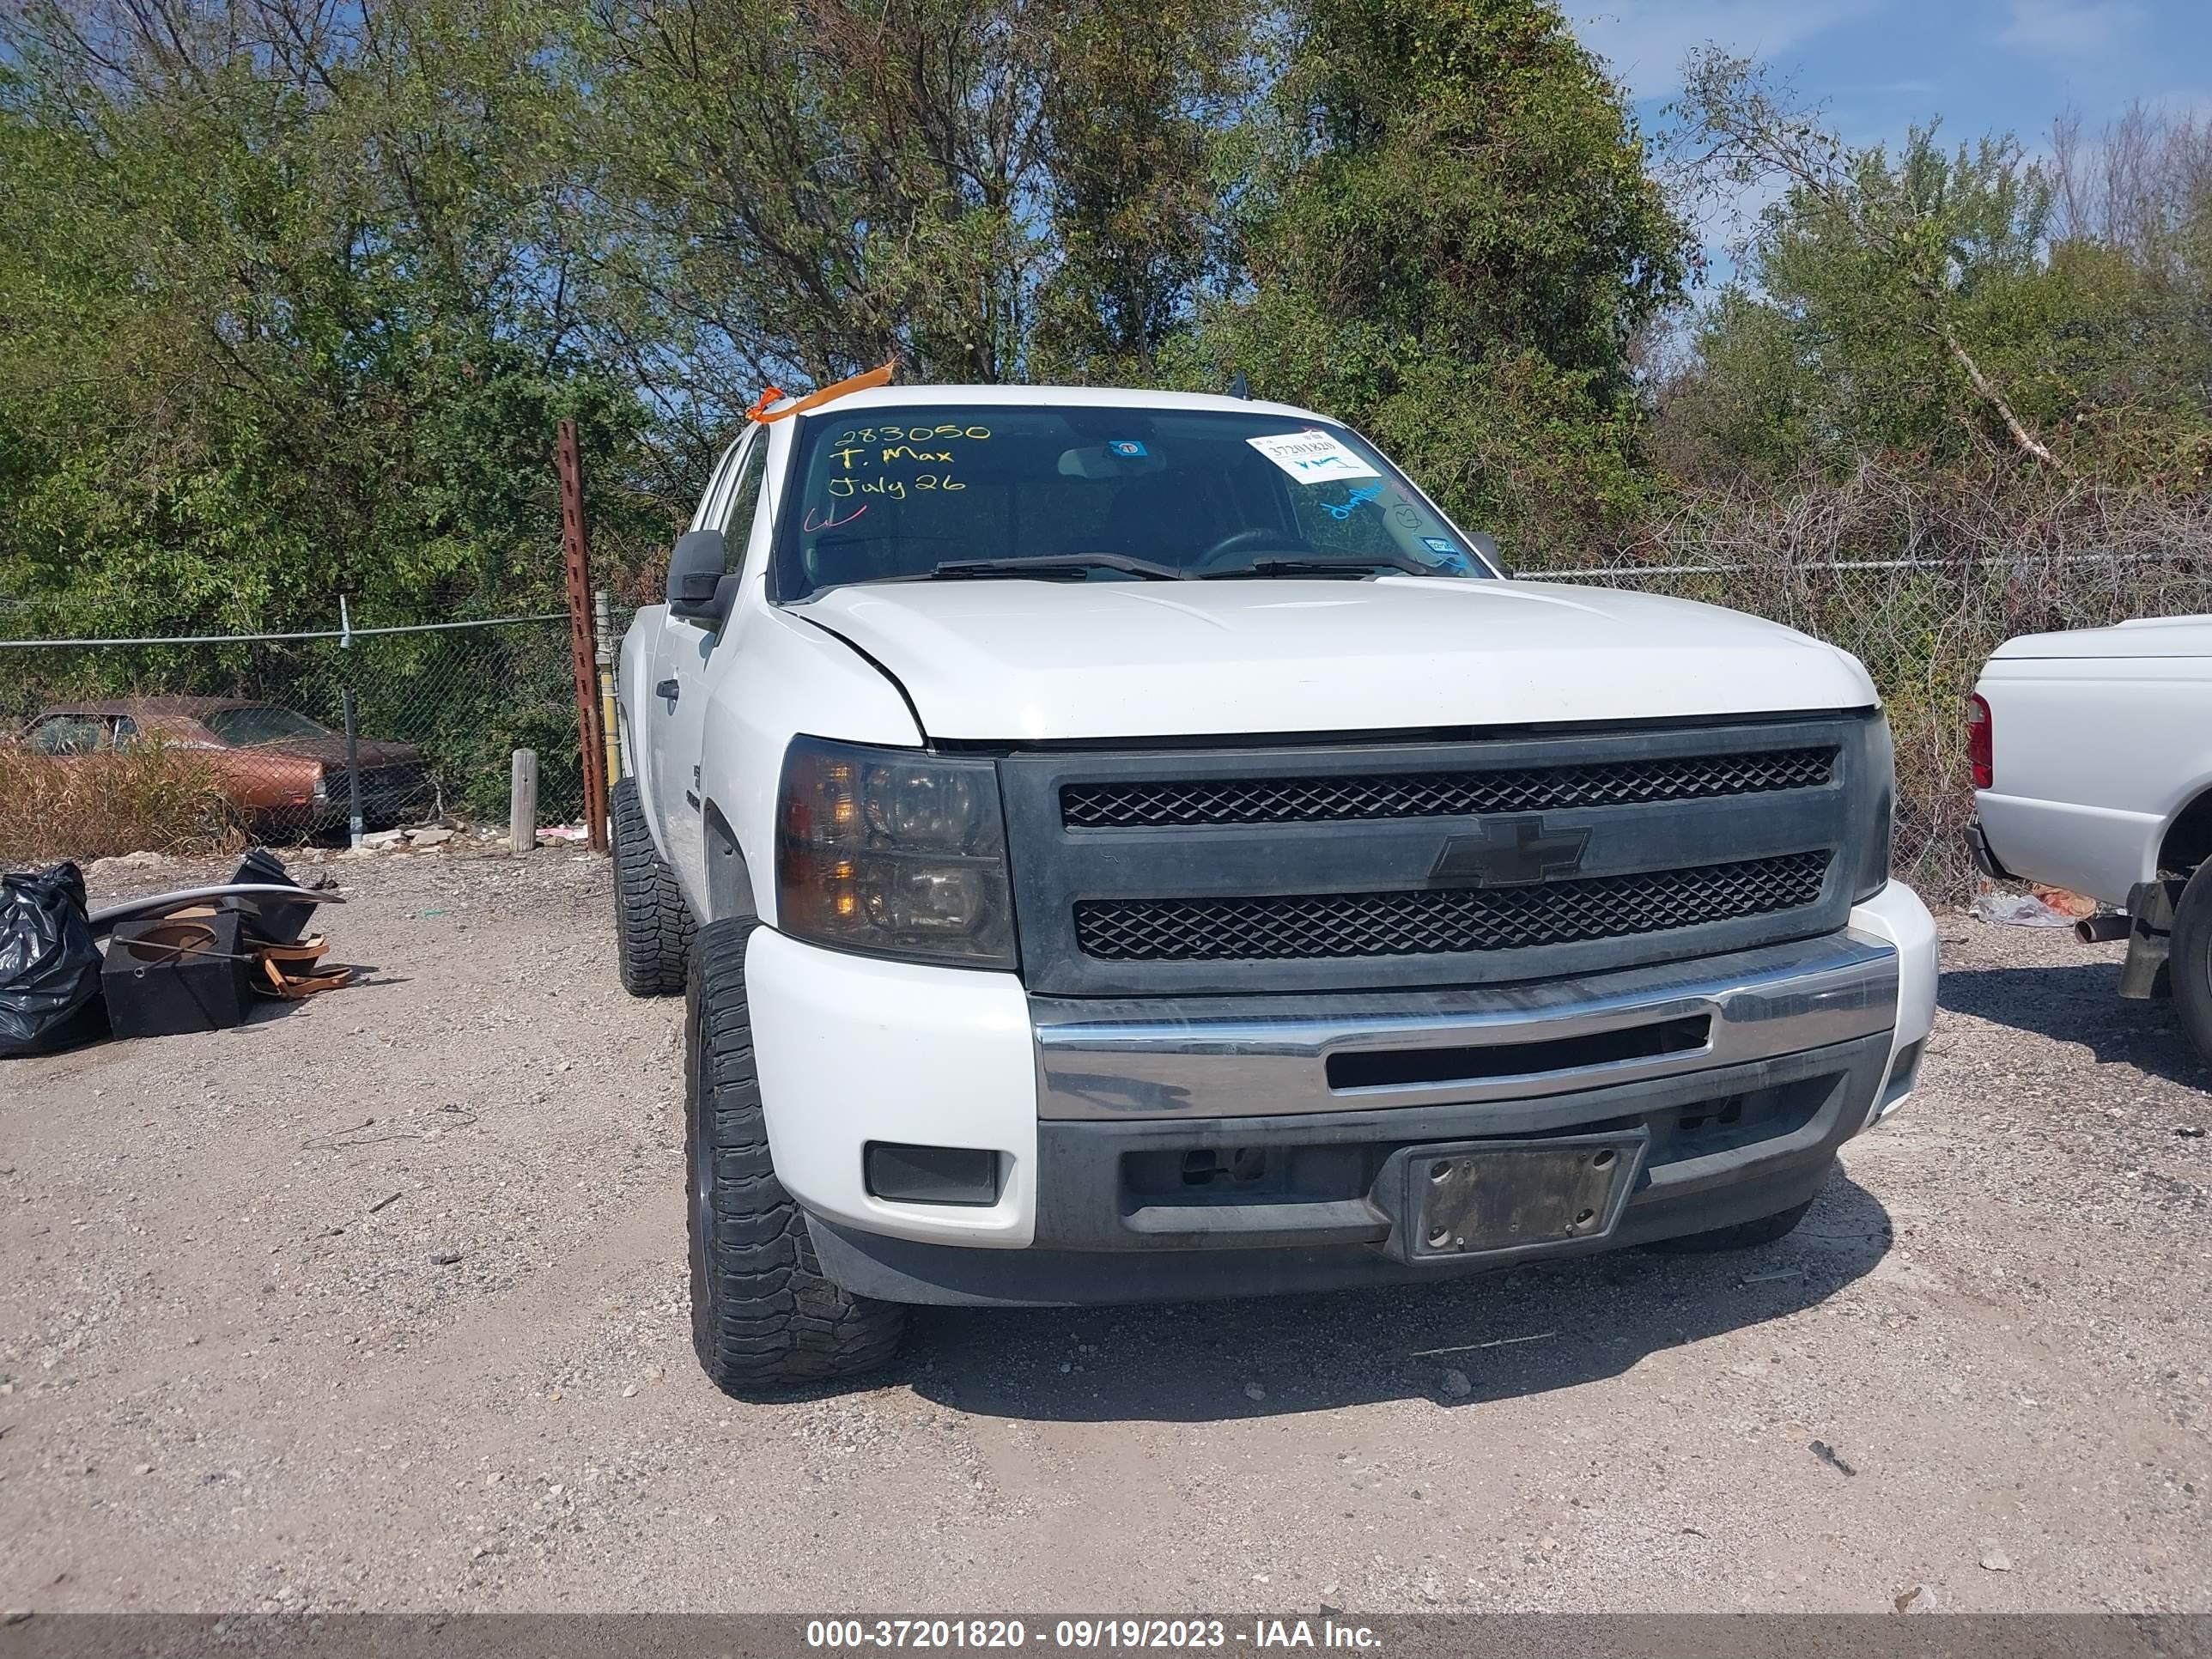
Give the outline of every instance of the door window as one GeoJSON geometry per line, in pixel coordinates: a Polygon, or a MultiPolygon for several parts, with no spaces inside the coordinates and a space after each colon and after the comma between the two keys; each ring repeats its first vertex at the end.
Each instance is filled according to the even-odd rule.
{"type": "Polygon", "coordinates": [[[744,441],[742,438],[725,451],[712,476],[708,487],[702,495],[700,506],[689,528],[695,531],[716,526],[720,521],[718,513],[720,504],[726,497],[728,484],[744,441]]]}
{"type": "Polygon", "coordinates": [[[70,716],[56,716],[37,725],[30,732],[30,745],[39,751],[52,755],[69,755],[91,752],[100,746],[103,733],[101,723],[97,720],[70,716]]]}
{"type": "Polygon", "coordinates": [[[751,446],[742,463],[720,524],[729,543],[732,567],[741,568],[760,497],[765,472],[769,445],[764,434],[751,446]]]}

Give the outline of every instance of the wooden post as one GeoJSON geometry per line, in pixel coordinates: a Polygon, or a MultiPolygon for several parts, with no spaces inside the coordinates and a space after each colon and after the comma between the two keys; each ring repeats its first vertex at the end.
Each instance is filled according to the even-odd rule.
{"type": "Polygon", "coordinates": [[[517,856],[530,853],[534,847],[537,822],[538,786],[538,757],[534,750],[520,749],[512,752],[510,804],[510,848],[517,856]]]}
{"type": "Polygon", "coordinates": [[[591,848],[603,854],[608,851],[606,743],[602,724],[596,662],[589,562],[583,503],[580,458],[574,421],[562,420],[557,427],[556,457],[560,478],[567,597],[571,626],[572,659],[586,819],[591,848]]]}

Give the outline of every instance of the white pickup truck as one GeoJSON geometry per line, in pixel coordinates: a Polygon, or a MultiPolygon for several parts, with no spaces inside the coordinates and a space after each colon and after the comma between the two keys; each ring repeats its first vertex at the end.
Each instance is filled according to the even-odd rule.
{"type": "Polygon", "coordinates": [[[1971,704],[1968,732],[1978,815],[1968,837],[1977,862],[1990,876],[2029,880],[2086,895],[2125,913],[2088,918],[2076,930],[2084,939],[2128,938],[2130,949],[2118,985],[2123,997],[2172,996],[2184,1030],[2203,1058],[2212,1064],[2212,616],[2138,620],[2113,627],[2020,636],[2003,644],[1985,665],[1971,704]]]}
{"type": "Polygon", "coordinates": [[[886,1358],[909,1304],[1058,1304],[1379,1285],[1637,1243],[1729,1249],[1781,1237],[1823,1188],[1838,1147],[1908,1097],[1933,1018],[1935,929],[1916,895],[1889,878],[1892,746],[1872,684],[1852,657],[1763,620],[1638,593],[1507,580],[1484,539],[1464,532],[1363,438],[1306,410],[1225,397],[1051,388],[924,386],[864,390],[804,410],[772,406],[725,456],[670,565],[667,605],[640,611],[623,645],[618,696],[625,774],[612,797],[621,974],[634,993],[684,993],[694,1337],[709,1376],[732,1392],[844,1375],[886,1358]]]}

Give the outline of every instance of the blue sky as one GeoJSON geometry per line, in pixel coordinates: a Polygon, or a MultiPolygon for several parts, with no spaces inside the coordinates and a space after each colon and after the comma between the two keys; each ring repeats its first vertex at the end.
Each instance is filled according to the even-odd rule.
{"type": "MultiPolygon", "coordinates": [[[[2013,131],[2033,153],[2047,148],[2052,118],[2069,106],[2081,113],[2087,136],[2135,100],[2212,118],[2212,0],[1562,0],[1583,40],[1609,61],[1631,93],[1647,131],[1660,125],[1686,52],[1709,41],[1775,64],[1804,96],[1826,106],[1827,124],[1851,143],[1897,141],[1911,125],[1942,114],[1943,136],[1953,143],[1992,131],[2013,131]]],[[[1729,240],[1726,224],[1708,223],[1707,236],[1717,245],[1729,240]]]]}

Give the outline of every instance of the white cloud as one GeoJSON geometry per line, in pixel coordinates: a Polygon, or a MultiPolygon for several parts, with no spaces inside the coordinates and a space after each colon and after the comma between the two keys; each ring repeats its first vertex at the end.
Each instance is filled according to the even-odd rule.
{"type": "Polygon", "coordinates": [[[2108,53],[2128,44],[2147,21],[2144,8],[2132,0],[2091,0],[2086,4],[2069,0],[2010,0],[2010,20],[1997,35],[2001,44],[2064,60],[2108,53]]]}
{"type": "Polygon", "coordinates": [[[1568,13],[1580,40],[1605,58],[1636,99],[1662,98],[1680,90],[1681,63],[1690,51],[1711,42],[1737,53],[1771,58],[1836,25],[1861,19],[1881,9],[1886,0],[1800,0],[1800,3],[1777,5],[1771,0],[1611,0],[1610,5],[1588,0],[1568,13]]]}

